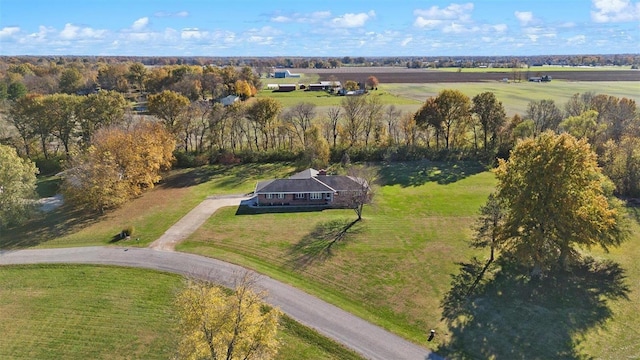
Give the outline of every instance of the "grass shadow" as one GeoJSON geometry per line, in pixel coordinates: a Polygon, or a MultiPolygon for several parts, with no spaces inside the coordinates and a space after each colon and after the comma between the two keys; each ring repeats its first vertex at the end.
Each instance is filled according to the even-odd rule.
{"type": "Polygon", "coordinates": [[[227,167],[204,166],[190,169],[184,171],[179,171],[163,179],[158,186],[168,188],[185,188],[201,184],[207,182],[216,177],[224,174],[230,171],[227,167]]]}
{"type": "Polygon", "coordinates": [[[312,264],[317,261],[324,261],[333,255],[333,248],[337,245],[343,243],[350,235],[359,233],[362,229],[358,224],[359,220],[336,219],[318,224],[311,232],[303,237],[299,242],[292,246],[289,252],[290,265],[297,269],[304,268],[312,264]]]}
{"type": "Polygon", "coordinates": [[[472,294],[467,296],[468,290],[482,270],[484,264],[474,259],[469,263],[461,263],[459,273],[453,277],[451,288],[442,301],[443,317],[449,326],[450,340],[439,347],[436,352],[448,358],[465,359],[485,358],[502,359],[552,359],[590,359],[578,351],[581,337],[592,328],[603,324],[613,315],[606,300],[615,299],[628,299],[629,288],[624,282],[624,270],[616,263],[609,261],[598,261],[592,258],[586,258],[565,272],[536,280],[530,280],[525,270],[511,264],[502,263],[498,266],[490,268],[484,280],[479,283],[472,294]]]}
{"type": "Polygon", "coordinates": [[[474,161],[440,162],[435,162],[425,161],[386,164],[382,166],[379,173],[380,177],[380,182],[386,185],[400,185],[404,187],[419,186],[429,182],[435,182],[439,184],[448,184],[456,182],[470,176],[486,171],[488,167],[480,162],[474,161]]]}
{"type": "Polygon", "coordinates": [[[27,222],[21,225],[12,227],[2,231],[0,235],[0,248],[5,249],[15,249],[33,247],[59,237],[72,233],[92,224],[98,222],[101,216],[95,212],[91,212],[81,209],[72,208],[71,206],[64,205],[49,212],[38,212],[27,222]]]}

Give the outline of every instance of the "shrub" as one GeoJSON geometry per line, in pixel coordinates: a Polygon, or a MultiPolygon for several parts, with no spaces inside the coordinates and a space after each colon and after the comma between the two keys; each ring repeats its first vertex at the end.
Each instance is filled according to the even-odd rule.
{"type": "Polygon", "coordinates": [[[121,237],[124,238],[129,237],[133,235],[135,229],[134,226],[130,225],[129,225],[122,229],[121,233],[121,237]]]}

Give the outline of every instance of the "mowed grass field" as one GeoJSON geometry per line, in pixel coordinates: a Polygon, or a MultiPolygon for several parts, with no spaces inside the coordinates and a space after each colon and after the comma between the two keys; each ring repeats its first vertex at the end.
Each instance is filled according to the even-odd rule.
{"type": "MultiPolygon", "coordinates": [[[[257,181],[266,177],[280,176],[294,170],[290,165],[276,164],[257,165],[251,164],[237,167],[217,166],[193,169],[179,169],[167,174],[164,181],[151,190],[120,208],[102,215],[87,211],[73,209],[67,206],[63,206],[51,212],[38,214],[23,226],[0,232],[0,248],[7,249],[34,247],[61,247],[103,245],[146,246],[158,238],[171,226],[208,196],[231,194],[243,194],[253,191],[257,181]],[[131,239],[112,243],[114,238],[121,230],[130,225],[135,229],[131,239]]],[[[43,195],[50,196],[55,192],[54,179],[44,179],[39,188],[43,195]]]]}
{"type": "Polygon", "coordinates": [[[509,117],[518,114],[525,116],[529,102],[547,99],[551,99],[562,109],[571,96],[576,93],[584,93],[589,92],[633,99],[640,104],[640,83],[620,81],[610,82],[573,82],[553,80],[547,83],[540,83],[523,81],[519,83],[486,82],[470,83],[436,83],[414,84],[380,84],[379,89],[402,98],[414,99],[423,103],[428,97],[437,96],[439,92],[445,89],[455,89],[459,90],[471,98],[480,93],[489,91],[494,93],[503,104],[509,117]]]}
{"type": "MultiPolygon", "coordinates": [[[[181,276],[141,269],[98,266],[68,265],[0,266],[0,359],[167,359],[175,357],[179,338],[177,334],[177,315],[173,305],[174,297],[184,284],[181,276]]],[[[285,316],[281,322],[279,360],[310,359],[361,359],[356,354],[304,327],[285,316]]]]}
{"type": "MultiPolygon", "coordinates": [[[[425,346],[457,358],[540,358],[573,357],[566,354],[612,359],[640,357],[640,332],[637,326],[640,321],[640,267],[636,260],[640,255],[640,213],[635,209],[630,241],[608,254],[596,250],[590,253],[599,260],[610,259],[622,267],[628,292],[613,301],[586,285],[563,290],[560,297],[538,302],[534,299],[487,294],[485,301],[498,307],[489,314],[478,312],[475,324],[461,331],[443,321],[442,305],[446,294],[451,288],[451,276],[460,272],[459,263],[468,262],[474,255],[486,260],[487,252],[470,250],[467,245],[478,209],[495,186],[494,176],[476,163],[454,164],[422,162],[381,166],[383,185],[378,190],[373,204],[365,208],[364,219],[349,230],[347,236],[330,247],[334,233],[356,218],[350,210],[295,213],[246,214],[237,208],[222,209],[178,249],[238,263],[292,284],[425,346]],[[438,335],[434,342],[426,342],[428,329],[435,329],[438,335]],[[541,334],[550,332],[558,341],[549,345],[541,334]],[[511,341],[515,335],[525,345],[520,348],[511,341]],[[577,301],[585,295],[590,301],[577,301]]],[[[509,291],[519,292],[517,288],[499,290],[498,294],[509,291]]]]}

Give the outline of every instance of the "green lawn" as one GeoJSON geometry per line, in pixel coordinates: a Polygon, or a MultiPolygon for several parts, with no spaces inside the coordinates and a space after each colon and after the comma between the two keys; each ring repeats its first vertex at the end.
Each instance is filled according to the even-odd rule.
{"type": "MultiPolygon", "coordinates": [[[[304,102],[312,103],[320,107],[339,106],[344,98],[343,96],[333,95],[323,91],[310,91],[298,90],[290,92],[275,92],[271,90],[262,90],[257,94],[257,98],[268,97],[276,99],[282,103],[283,107],[291,107],[299,103],[304,102]]],[[[369,96],[378,96],[382,104],[389,105],[393,104],[397,106],[408,105],[414,105],[418,106],[422,102],[415,99],[399,96],[390,92],[379,90],[369,91],[369,96]]]]}
{"type": "MultiPolygon", "coordinates": [[[[20,227],[0,232],[0,248],[49,247],[68,247],[75,246],[108,245],[123,228],[132,225],[135,230],[131,240],[117,243],[129,246],[146,246],[159,237],[172,225],[208,196],[224,194],[241,194],[251,192],[257,180],[293,171],[292,166],[279,164],[247,165],[234,167],[222,166],[213,166],[184,170],[177,170],[167,175],[167,179],[156,187],[118,209],[101,215],[64,206],[53,211],[35,216],[30,222],[20,227]]],[[[44,195],[50,195],[52,184],[56,179],[46,178],[38,185],[44,195]]]]}
{"type": "Polygon", "coordinates": [[[536,101],[544,99],[552,99],[562,109],[569,98],[576,93],[593,92],[597,94],[605,94],[618,97],[625,97],[640,102],[640,85],[636,82],[571,82],[554,80],[548,83],[523,82],[519,83],[486,82],[472,83],[440,83],[418,84],[381,84],[378,88],[382,91],[388,92],[402,98],[412,99],[423,102],[429,97],[437,95],[443,89],[455,89],[459,90],[471,98],[480,93],[488,91],[493,92],[504,105],[508,115],[512,116],[517,113],[522,115],[526,113],[527,106],[530,101],[536,101]]]}
{"type": "Polygon", "coordinates": [[[461,328],[443,322],[442,304],[451,287],[451,275],[460,272],[459,262],[469,262],[472,256],[486,257],[486,253],[469,250],[467,244],[476,212],[496,183],[492,175],[473,163],[450,164],[424,162],[383,166],[381,172],[385,185],[378,189],[373,205],[366,207],[363,221],[356,224],[339,243],[329,246],[335,232],[356,218],[348,209],[317,212],[244,215],[235,208],[222,209],[178,249],[222,259],[249,267],[292,284],[414,341],[453,357],[510,359],[512,355],[527,358],[578,357],[588,355],[598,358],[635,358],[640,352],[640,332],[636,329],[640,319],[640,283],[640,267],[636,260],[640,255],[640,225],[634,221],[631,240],[609,254],[591,253],[599,259],[612,259],[624,269],[629,292],[615,299],[607,299],[600,283],[582,287],[571,284],[556,297],[537,299],[514,296],[503,297],[502,293],[525,293],[527,287],[516,282],[497,281],[493,290],[481,293],[487,298],[474,300],[488,302],[484,309],[494,309],[489,312],[476,311],[469,327],[461,328]],[[435,328],[439,337],[433,342],[426,342],[425,331],[435,328]],[[522,353],[512,344],[523,344],[522,349],[534,349],[529,353],[522,353]],[[555,340],[547,344],[550,335],[555,340]]]}
{"type": "MultiPolygon", "coordinates": [[[[184,284],[179,275],[132,268],[73,265],[40,265],[36,266],[0,266],[0,359],[116,359],[120,358],[137,359],[167,359],[173,357],[177,348],[176,323],[176,313],[173,306],[174,296],[184,284]]],[[[282,345],[277,359],[360,359],[354,353],[286,317],[282,321],[280,336],[282,345]]]]}
{"type": "Polygon", "coordinates": [[[227,208],[218,212],[186,242],[178,246],[179,250],[213,256],[254,268],[269,275],[293,284],[417,342],[424,342],[424,329],[436,328],[440,332],[446,331],[440,320],[439,302],[449,283],[448,275],[456,270],[455,261],[461,261],[471,254],[465,243],[475,213],[495,184],[494,177],[481,166],[473,163],[451,164],[425,162],[418,164],[392,164],[381,169],[386,185],[378,189],[374,204],[365,209],[364,220],[350,229],[348,235],[333,247],[327,247],[333,233],[356,218],[352,210],[336,210],[317,212],[246,215],[236,215],[236,208],[227,208]]]}

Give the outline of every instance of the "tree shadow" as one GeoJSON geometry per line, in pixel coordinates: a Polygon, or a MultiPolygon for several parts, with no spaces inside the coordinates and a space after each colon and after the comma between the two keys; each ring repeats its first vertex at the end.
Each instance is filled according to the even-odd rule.
{"type": "Polygon", "coordinates": [[[398,163],[391,163],[383,165],[380,171],[380,182],[387,185],[394,185],[398,184],[404,187],[419,186],[429,182],[435,182],[439,184],[448,184],[456,182],[469,176],[483,172],[487,170],[486,166],[480,162],[474,161],[440,162],[435,162],[425,161],[398,163]]]}
{"type": "Polygon", "coordinates": [[[333,255],[333,249],[337,244],[344,243],[348,236],[358,233],[363,229],[355,224],[361,222],[357,219],[352,221],[345,219],[337,219],[318,224],[310,233],[306,235],[296,244],[292,246],[289,252],[289,264],[296,269],[304,268],[312,264],[317,261],[324,261],[333,255]]]}
{"type": "Polygon", "coordinates": [[[222,175],[230,171],[225,167],[203,166],[202,167],[194,168],[171,175],[162,180],[158,186],[166,188],[185,188],[201,184],[209,181],[215,177],[222,175]]]}
{"type": "Polygon", "coordinates": [[[603,324],[613,315],[606,301],[616,299],[628,299],[629,288],[624,282],[624,271],[617,263],[610,261],[599,261],[592,258],[585,258],[564,272],[534,280],[520,274],[527,274],[526,270],[505,262],[490,266],[488,271],[471,294],[466,295],[485,265],[476,259],[468,263],[460,263],[460,272],[452,278],[452,287],[442,300],[443,318],[447,323],[451,337],[449,341],[441,345],[435,352],[448,358],[463,359],[489,358],[498,359],[591,359],[588,355],[581,354],[578,350],[582,337],[592,328],[603,324]]]}
{"type": "Polygon", "coordinates": [[[51,240],[74,232],[82,228],[97,222],[101,218],[100,214],[82,209],[74,208],[68,205],[64,205],[48,212],[38,212],[27,222],[21,225],[9,228],[5,230],[0,230],[0,248],[5,249],[15,249],[33,247],[51,240]]]}

